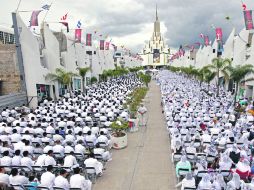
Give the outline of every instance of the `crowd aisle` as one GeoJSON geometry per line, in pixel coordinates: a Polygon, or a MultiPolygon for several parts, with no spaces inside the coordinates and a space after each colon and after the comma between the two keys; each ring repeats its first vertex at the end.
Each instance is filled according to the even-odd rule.
{"type": "Polygon", "coordinates": [[[148,122],[146,127],[140,127],[138,132],[128,134],[128,147],[120,151],[113,151],[113,161],[109,163],[110,167],[106,171],[104,178],[96,183],[95,190],[105,189],[116,190],[171,190],[175,189],[176,179],[173,169],[173,165],[168,157],[171,153],[169,147],[168,133],[165,127],[166,123],[162,113],[160,89],[158,85],[156,85],[155,81],[151,81],[150,87],[147,98],[145,98],[145,105],[148,111],[148,122]]]}
{"type": "Polygon", "coordinates": [[[241,114],[235,111],[232,94],[221,89],[219,97],[216,96],[216,89],[213,85],[208,92],[208,86],[197,81],[182,74],[177,74],[166,71],[161,71],[157,77],[157,82],[161,85],[162,103],[165,117],[167,121],[167,128],[170,140],[170,146],[172,151],[172,155],[168,155],[175,166],[175,171],[178,182],[177,186],[182,190],[187,189],[207,190],[211,189],[218,190],[254,190],[254,164],[253,160],[254,152],[254,140],[253,117],[249,110],[253,110],[253,102],[247,102],[247,100],[241,100],[243,112],[241,114]]]}

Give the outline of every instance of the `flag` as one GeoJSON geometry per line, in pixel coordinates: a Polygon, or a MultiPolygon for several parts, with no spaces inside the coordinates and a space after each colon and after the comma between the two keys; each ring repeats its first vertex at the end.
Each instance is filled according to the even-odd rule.
{"type": "Polygon", "coordinates": [[[242,7],[244,11],[248,8],[247,7],[246,4],[242,3],[242,7]]]}
{"type": "Polygon", "coordinates": [[[86,46],[91,46],[92,44],[92,34],[86,34],[86,46]]]}
{"type": "Polygon", "coordinates": [[[38,16],[42,10],[36,10],[38,11],[33,11],[30,19],[30,27],[33,26],[38,26],[38,16]]]}
{"type": "Polygon", "coordinates": [[[113,46],[115,52],[116,50],[117,52],[117,46],[114,44],[110,44],[113,46]]]}
{"type": "Polygon", "coordinates": [[[205,46],[208,46],[210,44],[209,41],[209,36],[205,36],[204,38],[204,42],[205,46]]]}
{"type": "Polygon", "coordinates": [[[77,28],[81,28],[82,23],[80,22],[82,21],[78,21],[77,26],[77,28]]]}
{"type": "Polygon", "coordinates": [[[252,15],[252,10],[245,10],[243,11],[244,15],[244,18],[245,22],[246,30],[250,30],[254,29],[252,15]]]}
{"type": "Polygon", "coordinates": [[[67,34],[69,31],[69,27],[68,22],[58,22],[64,25],[67,29],[67,34]]]}
{"type": "Polygon", "coordinates": [[[65,15],[61,17],[62,22],[63,21],[66,21],[68,14],[67,12],[65,15]]]}
{"type": "Polygon", "coordinates": [[[41,8],[45,10],[49,10],[51,6],[51,5],[46,4],[41,7],[41,8]]]}
{"type": "Polygon", "coordinates": [[[104,43],[105,41],[104,40],[100,40],[100,50],[104,50],[104,43]]]}
{"type": "Polygon", "coordinates": [[[222,28],[217,28],[215,29],[216,33],[216,39],[217,41],[221,41],[222,39],[222,28]]]}
{"type": "Polygon", "coordinates": [[[106,41],[105,48],[107,50],[109,50],[109,44],[111,43],[107,42],[106,41]]]}
{"type": "Polygon", "coordinates": [[[79,29],[75,29],[75,41],[79,43],[81,42],[82,29],[78,28],[79,29]]]}

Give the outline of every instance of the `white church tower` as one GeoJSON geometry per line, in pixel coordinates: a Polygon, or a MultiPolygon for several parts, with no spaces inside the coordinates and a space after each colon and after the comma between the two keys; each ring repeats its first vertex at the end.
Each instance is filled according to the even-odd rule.
{"type": "Polygon", "coordinates": [[[164,66],[168,64],[169,50],[167,45],[165,45],[165,42],[161,34],[160,27],[160,22],[158,17],[157,6],[156,4],[156,19],[154,23],[154,30],[152,36],[152,37],[150,40],[145,46],[142,53],[143,62],[143,66],[152,67],[152,68],[156,68],[164,66]]]}

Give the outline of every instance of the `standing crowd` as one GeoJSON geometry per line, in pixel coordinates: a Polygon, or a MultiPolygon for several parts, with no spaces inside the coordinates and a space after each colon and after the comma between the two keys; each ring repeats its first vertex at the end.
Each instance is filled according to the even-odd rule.
{"type": "Polygon", "coordinates": [[[118,118],[128,121],[129,117],[128,110],[124,109],[126,98],[134,89],[142,85],[142,83],[134,73],[128,75],[112,79],[106,82],[101,82],[90,87],[86,94],[76,91],[68,93],[57,101],[45,101],[34,110],[15,108],[11,109],[9,108],[3,109],[0,115],[0,188],[29,189],[31,190],[36,188],[41,189],[62,189],[67,190],[73,188],[77,188],[83,190],[90,190],[92,185],[96,181],[97,177],[103,176],[106,163],[112,159],[110,150],[112,146],[112,142],[110,124],[118,118]]]}
{"type": "Polygon", "coordinates": [[[210,91],[206,83],[202,84],[198,81],[182,74],[177,74],[163,70],[157,76],[157,81],[161,87],[163,112],[166,118],[172,154],[170,158],[175,165],[175,170],[178,181],[177,187],[188,190],[192,189],[205,190],[254,190],[254,131],[253,118],[252,114],[248,112],[248,109],[253,109],[253,102],[240,113],[235,110],[233,95],[229,92],[220,89],[218,97],[216,94],[216,90],[215,86],[210,86],[210,91]]]}

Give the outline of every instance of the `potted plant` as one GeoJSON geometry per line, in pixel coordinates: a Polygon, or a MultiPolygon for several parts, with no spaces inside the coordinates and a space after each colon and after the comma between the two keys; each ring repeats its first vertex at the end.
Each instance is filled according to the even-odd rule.
{"type": "Polygon", "coordinates": [[[116,120],[117,121],[112,122],[111,126],[110,126],[113,132],[112,135],[112,140],[113,148],[116,149],[121,149],[127,147],[127,135],[126,131],[128,128],[129,127],[128,122],[124,121],[120,119],[116,120]]]}

